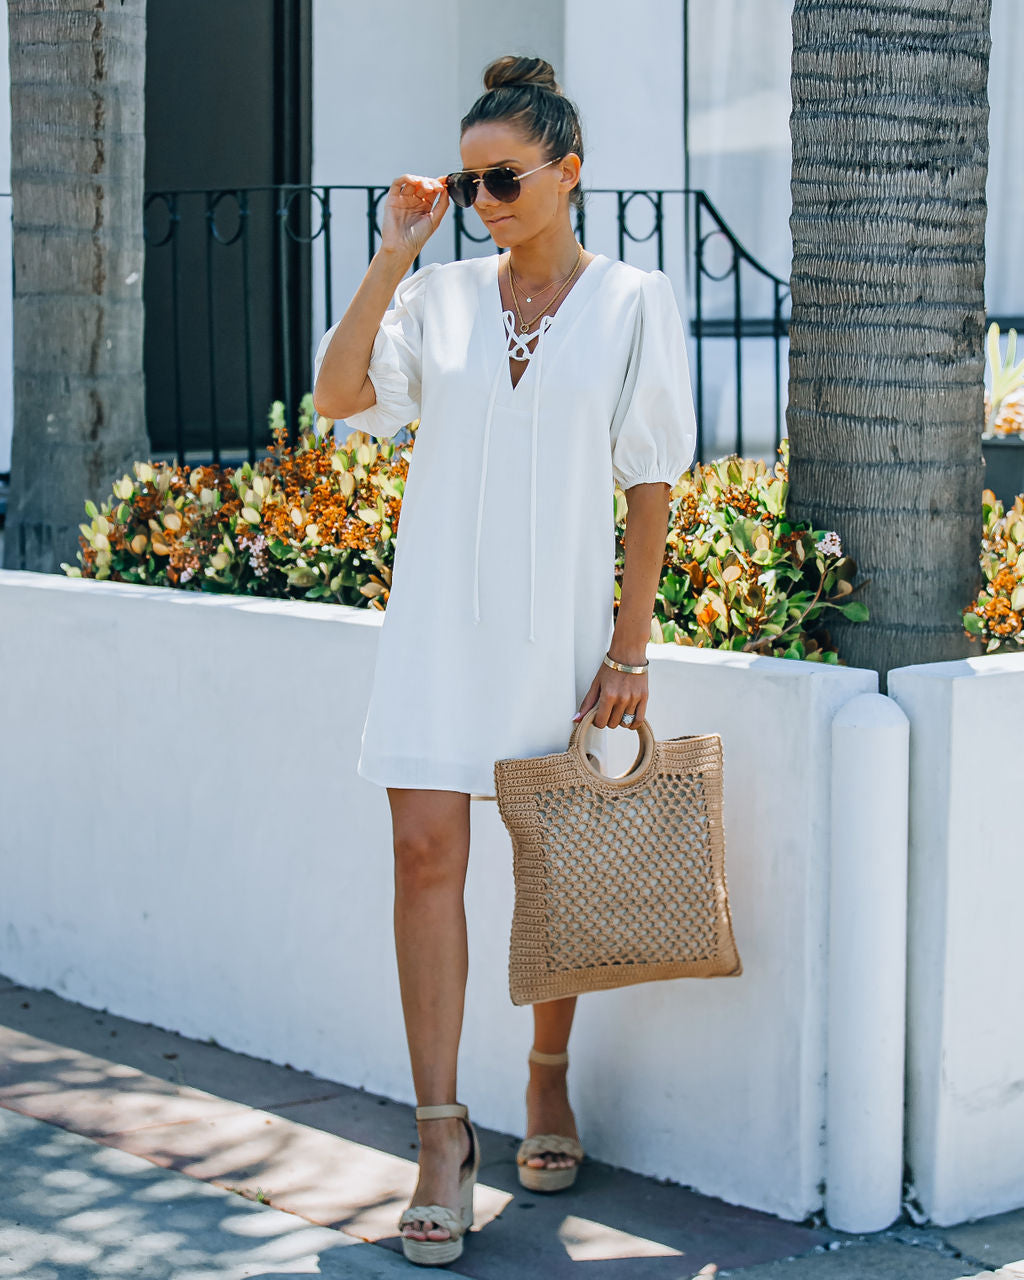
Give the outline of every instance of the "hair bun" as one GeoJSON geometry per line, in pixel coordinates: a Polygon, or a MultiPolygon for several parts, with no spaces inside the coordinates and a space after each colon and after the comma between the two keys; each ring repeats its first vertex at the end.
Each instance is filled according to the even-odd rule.
{"type": "Polygon", "coordinates": [[[514,55],[506,55],[493,60],[484,70],[483,79],[486,90],[491,90],[532,85],[561,95],[562,90],[557,82],[553,66],[545,60],[537,57],[514,55]]]}

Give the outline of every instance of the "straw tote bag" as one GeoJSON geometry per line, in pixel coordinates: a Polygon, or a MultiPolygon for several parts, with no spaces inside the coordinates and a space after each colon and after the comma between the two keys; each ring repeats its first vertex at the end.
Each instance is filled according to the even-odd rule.
{"type": "Polygon", "coordinates": [[[597,711],[592,707],[573,727],[566,751],[541,756],[495,760],[494,771],[497,806],[512,840],[515,895],[509,954],[509,987],[512,1003],[519,1005],[659,979],[741,975],[742,966],[733,935],[725,872],[722,815],[722,748],[719,734],[690,735],[658,741],[646,720],[639,725],[640,748],[631,768],[618,778],[600,774],[582,744],[597,711]]]}

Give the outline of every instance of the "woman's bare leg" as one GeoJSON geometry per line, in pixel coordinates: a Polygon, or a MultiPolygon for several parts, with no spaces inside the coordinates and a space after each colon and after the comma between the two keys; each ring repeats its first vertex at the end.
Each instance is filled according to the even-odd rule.
{"type": "MultiPolygon", "coordinates": [[[[463,792],[389,787],[395,861],[394,929],[400,988],[416,1098],[419,1106],[455,1102],[457,1057],[462,1024],[467,968],[467,942],[463,895],[469,848],[469,795],[463,792]]],[[[467,1127],[456,1117],[419,1122],[419,1177],[412,1203],[458,1205],[458,1169],[470,1151],[467,1127]]],[[[443,1240],[449,1237],[448,1230],[419,1222],[404,1227],[404,1233],[416,1239],[443,1240]]]]}
{"type": "MultiPolygon", "coordinates": [[[[530,1077],[526,1092],[527,1114],[527,1137],[542,1133],[556,1133],[579,1139],[567,1093],[567,1066],[542,1064],[530,1062],[530,1077]]],[[[544,1053],[561,1053],[567,1048],[576,1005],[576,996],[533,1004],[534,1022],[533,1047],[544,1053]]],[[[534,1167],[560,1168],[576,1163],[570,1155],[549,1153],[529,1158],[528,1164],[534,1167]]]]}

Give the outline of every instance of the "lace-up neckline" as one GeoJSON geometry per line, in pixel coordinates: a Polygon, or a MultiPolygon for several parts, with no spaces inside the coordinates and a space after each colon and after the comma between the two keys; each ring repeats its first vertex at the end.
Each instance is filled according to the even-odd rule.
{"type": "MultiPolygon", "coordinates": [[[[511,395],[515,398],[525,378],[532,376],[530,480],[530,576],[529,641],[535,642],[536,531],[537,524],[536,495],[537,442],[539,423],[539,401],[546,336],[557,317],[573,296],[587,272],[602,256],[596,255],[582,269],[572,287],[562,298],[553,315],[544,315],[539,319],[535,333],[519,334],[515,332],[516,317],[514,311],[502,308],[502,317],[505,335],[501,356],[492,379],[484,423],[479,491],[474,550],[474,621],[480,622],[480,552],[490,436],[496,398],[503,378],[507,379],[511,395]],[[513,385],[510,358],[529,361],[513,385]],[[536,342],[532,349],[526,344],[535,338],[536,342]]],[[[500,256],[496,255],[497,263],[493,281],[500,302],[500,256]]]]}

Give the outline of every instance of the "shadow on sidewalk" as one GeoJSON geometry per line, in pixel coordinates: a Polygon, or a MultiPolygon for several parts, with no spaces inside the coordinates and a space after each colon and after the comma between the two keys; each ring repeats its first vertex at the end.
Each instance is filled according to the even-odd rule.
{"type": "MultiPolygon", "coordinates": [[[[0,1106],[237,1196],[226,1205],[249,1232],[257,1220],[245,1216],[245,1199],[291,1214],[296,1227],[327,1228],[349,1247],[342,1256],[353,1276],[357,1257],[408,1273],[395,1223],[415,1187],[416,1129],[411,1106],[0,980],[0,1106]],[[381,1246],[352,1253],[350,1238],[381,1246]]],[[[482,1163],[476,1197],[476,1222],[462,1258],[448,1272],[488,1280],[579,1275],[578,1263],[587,1262],[586,1275],[685,1280],[796,1259],[825,1266],[837,1254],[824,1251],[864,1239],[782,1220],[590,1160],[586,1161],[574,1189],[548,1197],[523,1191],[515,1177],[516,1136],[481,1129],[482,1163]]],[[[19,1196],[43,1216],[37,1229],[45,1235],[47,1214],[74,1230],[75,1215],[84,1214],[91,1246],[100,1227],[160,1241],[159,1217],[169,1203],[203,1204],[201,1191],[185,1196],[181,1179],[147,1181],[143,1166],[132,1164],[133,1187],[177,1187],[114,1200],[121,1205],[104,1227],[103,1195],[89,1203],[88,1188],[101,1182],[114,1153],[69,1141],[52,1129],[26,1129],[13,1150],[19,1196]]],[[[306,1246],[295,1232],[271,1232],[284,1252],[306,1246]]],[[[949,1265],[927,1275],[953,1278],[965,1272],[930,1250],[932,1262],[949,1265]]],[[[907,1257],[903,1276],[922,1275],[907,1257]]],[[[3,1163],[10,1166],[13,1152],[6,1142],[3,1163]]],[[[903,1254],[924,1253],[889,1243],[903,1254]]]]}

